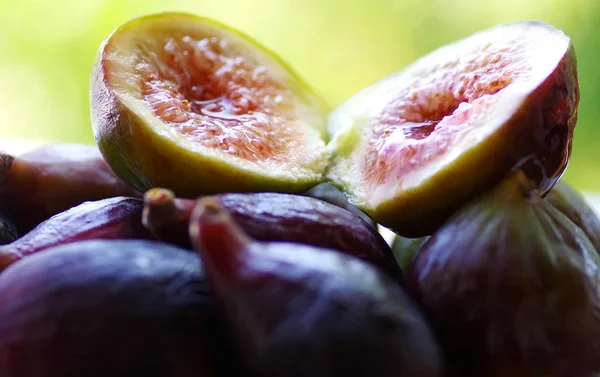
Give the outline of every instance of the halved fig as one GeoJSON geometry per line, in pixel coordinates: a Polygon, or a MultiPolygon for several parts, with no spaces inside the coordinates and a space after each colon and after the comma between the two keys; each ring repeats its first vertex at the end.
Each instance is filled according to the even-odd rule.
{"type": "Polygon", "coordinates": [[[91,88],[91,111],[95,138],[104,156],[117,174],[141,191],[157,186],[171,189],[179,196],[188,197],[228,191],[303,191],[322,181],[327,161],[325,150],[325,118],[328,108],[281,59],[249,37],[215,21],[185,13],[161,13],[134,19],[117,28],[100,47],[93,70],[91,88]]]}
{"type": "Polygon", "coordinates": [[[403,70],[380,80],[339,105],[328,117],[327,128],[334,137],[329,146],[333,156],[327,177],[346,191],[352,203],[369,214],[374,220],[404,236],[417,237],[430,234],[467,201],[500,181],[517,168],[523,169],[542,192],[547,192],[563,173],[569,159],[579,100],[579,91],[575,52],[569,37],[549,24],[532,21],[522,21],[498,26],[477,33],[432,52],[403,70]]]}

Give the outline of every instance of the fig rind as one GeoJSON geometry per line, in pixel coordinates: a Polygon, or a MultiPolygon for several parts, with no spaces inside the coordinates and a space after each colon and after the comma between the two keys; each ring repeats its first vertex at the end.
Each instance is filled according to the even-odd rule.
{"type": "Polygon", "coordinates": [[[556,184],[548,193],[544,198],[572,221],[585,233],[596,249],[600,254],[600,220],[594,209],[591,208],[582,194],[568,184],[568,183],[560,179],[556,184]]]}

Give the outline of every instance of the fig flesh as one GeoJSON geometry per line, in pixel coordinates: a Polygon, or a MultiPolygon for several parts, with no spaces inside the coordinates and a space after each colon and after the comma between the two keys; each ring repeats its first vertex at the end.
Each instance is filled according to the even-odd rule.
{"type": "Polygon", "coordinates": [[[575,52],[569,37],[549,24],[532,21],[521,21],[501,25],[482,31],[434,51],[404,69],[369,86],[341,104],[328,115],[327,126],[333,138],[328,147],[332,154],[328,178],[347,193],[350,203],[364,211],[377,222],[403,236],[413,238],[430,235],[453,213],[475,196],[496,184],[516,169],[522,169],[542,192],[547,192],[562,174],[570,157],[573,133],[576,125],[579,91],[575,52]]]}
{"type": "Polygon", "coordinates": [[[462,377],[492,376],[497,377],[530,376],[587,377],[600,369],[600,258],[587,237],[574,223],[539,196],[534,184],[520,171],[463,208],[428,240],[406,272],[405,286],[408,293],[419,304],[435,330],[445,352],[449,367],[462,377]]]}
{"type": "MultiPolygon", "coordinates": [[[[357,216],[339,207],[314,198],[282,193],[228,193],[208,197],[218,202],[223,209],[228,211],[239,226],[252,238],[262,241],[286,241],[313,245],[336,250],[358,257],[381,268],[399,281],[402,277],[402,273],[388,245],[378,232],[357,216]]],[[[190,215],[196,205],[196,200],[176,198],[171,190],[155,188],[145,192],[144,201],[143,224],[158,239],[187,248],[192,248],[189,233],[190,215]]]]}
{"type": "Polygon", "coordinates": [[[549,202],[578,226],[588,237],[600,254],[600,220],[595,212],[586,201],[584,197],[575,189],[562,180],[553,187],[545,198],[549,202]]]}
{"type": "Polygon", "coordinates": [[[43,221],[54,215],[87,201],[98,200],[118,196],[141,197],[141,194],[116,176],[103,158],[97,146],[76,144],[49,144],[15,157],[9,170],[5,183],[0,189],[0,194],[20,233],[25,234],[43,221]]]}
{"type": "Polygon", "coordinates": [[[202,258],[219,308],[224,315],[232,339],[245,366],[257,376],[320,377],[391,376],[416,377],[443,376],[439,349],[425,321],[398,284],[377,269],[358,259],[332,250],[299,244],[279,242],[257,242],[248,237],[214,198],[204,198],[199,200],[190,220],[190,231],[195,246],[202,258]]]}
{"type": "MultiPolygon", "coordinates": [[[[5,377],[166,377],[231,376],[218,372],[220,354],[228,350],[204,275],[203,267],[197,255],[170,245],[150,241],[130,240],[96,240],[78,242],[55,247],[14,264],[0,275],[0,376],[5,377]]],[[[228,354],[228,363],[235,363],[234,359],[228,354]]]]}
{"type": "Polygon", "coordinates": [[[47,249],[51,247],[83,240],[100,239],[153,239],[152,234],[142,225],[143,200],[136,198],[118,197],[87,202],[60,213],[43,222],[31,231],[11,243],[0,246],[0,272],[18,260],[47,249]]]}
{"type": "Polygon", "coordinates": [[[259,191],[278,191],[301,192],[321,182],[327,162],[325,147],[325,117],[328,109],[281,59],[247,36],[215,21],[185,13],[162,13],[141,17],[127,22],[114,31],[99,49],[91,83],[91,102],[92,122],[96,140],[106,160],[121,177],[141,191],[154,187],[164,187],[173,190],[178,196],[191,197],[222,192],[259,191]]]}

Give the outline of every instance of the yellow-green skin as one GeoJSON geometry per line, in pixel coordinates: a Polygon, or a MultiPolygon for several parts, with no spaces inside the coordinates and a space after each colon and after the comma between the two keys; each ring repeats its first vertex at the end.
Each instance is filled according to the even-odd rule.
{"type": "Polygon", "coordinates": [[[321,182],[326,165],[326,158],[324,145],[326,136],[324,119],[329,109],[320,99],[315,96],[290,68],[275,55],[247,36],[215,21],[184,13],[160,13],[134,19],[119,27],[101,45],[93,68],[90,95],[92,124],[96,141],[104,157],[117,175],[142,192],[154,187],[163,187],[173,190],[179,197],[196,197],[201,195],[228,192],[275,191],[282,192],[301,192],[321,182]],[[116,36],[130,32],[141,26],[151,28],[153,23],[167,23],[174,25],[199,25],[214,32],[217,36],[223,32],[240,36],[279,63],[278,69],[287,71],[287,78],[295,95],[302,99],[315,114],[316,124],[307,124],[322,145],[309,146],[316,148],[321,157],[316,159],[314,170],[300,174],[275,174],[269,169],[259,167],[251,168],[222,153],[192,150],[179,141],[160,135],[161,129],[149,124],[147,116],[141,115],[147,111],[128,104],[116,93],[108,78],[112,65],[106,58],[107,52],[119,49],[116,36]]]}

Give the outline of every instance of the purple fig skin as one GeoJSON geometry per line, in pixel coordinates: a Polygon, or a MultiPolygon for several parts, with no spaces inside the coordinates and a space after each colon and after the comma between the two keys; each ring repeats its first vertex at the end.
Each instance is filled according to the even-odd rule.
{"type": "Polygon", "coordinates": [[[552,189],[545,198],[549,202],[573,222],[585,233],[596,249],[600,254],[600,220],[593,209],[589,205],[581,194],[567,183],[561,180],[552,189]]]}
{"type": "Polygon", "coordinates": [[[20,233],[25,234],[43,221],[54,215],[85,202],[119,196],[139,197],[143,195],[117,177],[103,158],[97,146],[93,145],[65,144],[49,144],[15,157],[5,178],[5,182],[0,188],[0,197],[5,203],[20,233]]]}
{"type": "Polygon", "coordinates": [[[441,353],[426,322],[399,285],[387,275],[360,259],[332,250],[306,245],[283,242],[258,242],[249,237],[235,221],[218,199],[207,197],[199,200],[190,220],[190,231],[194,244],[202,259],[218,305],[224,315],[230,335],[246,368],[255,376],[268,377],[284,376],[289,377],[372,377],[441,377],[443,373],[441,353]]]}
{"type": "Polygon", "coordinates": [[[358,216],[374,228],[377,229],[377,223],[374,221],[367,215],[356,207],[350,204],[343,192],[330,183],[322,183],[315,186],[303,194],[304,195],[330,203],[347,210],[358,216]]]}
{"type": "Polygon", "coordinates": [[[449,369],[459,377],[511,377],[518,376],[588,377],[600,368],[600,258],[585,235],[576,225],[533,190],[533,185],[522,173],[518,172],[462,209],[428,240],[406,272],[405,289],[422,309],[433,327],[445,351],[449,369]]]}
{"type": "Polygon", "coordinates": [[[142,224],[141,219],[143,208],[143,202],[140,198],[116,197],[97,201],[87,202],[60,213],[43,222],[34,229],[12,243],[0,246],[0,272],[16,261],[54,246],[70,243],[82,240],[99,239],[153,239],[152,235],[142,224]]]}
{"type": "Polygon", "coordinates": [[[52,248],[15,263],[0,275],[0,376],[5,377],[210,377],[233,375],[224,363],[234,364],[205,278],[202,264],[197,255],[170,245],[152,241],[130,240],[96,240],[77,242],[52,248]]]}
{"type": "MultiPolygon", "coordinates": [[[[347,210],[321,200],[297,195],[277,193],[229,193],[213,196],[233,217],[248,236],[260,241],[284,241],[306,244],[333,249],[358,257],[381,268],[398,280],[402,280],[402,272],[391,251],[390,247],[379,233],[362,219],[347,210]]],[[[177,198],[170,190],[155,188],[146,192],[144,198],[145,203],[143,223],[158,239],[186,248],[192,248],[188,228],[191,213],[196,204],[196,200],[177,198]]]]}
{"type": "Polygon", "coordinates": [[[11,218],[7,213],[7,211],[2,208],[2,204],[0,202],[0,245],[4,245],[10,243],[14,241],[18,238],[18,232],[14,223],[11,218]]]}

